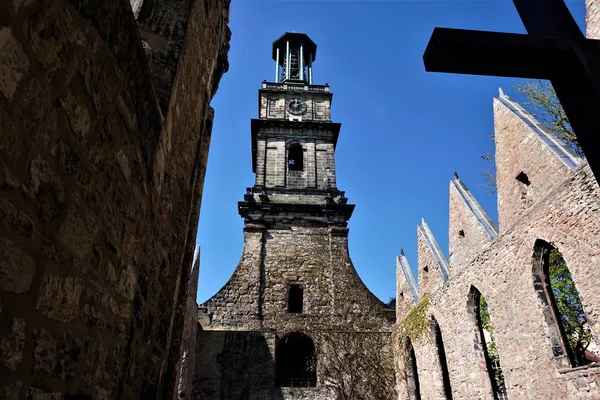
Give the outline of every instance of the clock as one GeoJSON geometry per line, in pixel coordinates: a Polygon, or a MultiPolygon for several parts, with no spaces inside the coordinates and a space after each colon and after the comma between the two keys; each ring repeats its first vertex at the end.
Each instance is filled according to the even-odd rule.
{"type": "Polygon", "coordinates": [[[307,106],[306,102],[300,99],[296,98],[290,100],[289,101],[287,105],[287,111],[291,114],[295,115],[299,115],[304,114],[307,110],[307,106]]]}

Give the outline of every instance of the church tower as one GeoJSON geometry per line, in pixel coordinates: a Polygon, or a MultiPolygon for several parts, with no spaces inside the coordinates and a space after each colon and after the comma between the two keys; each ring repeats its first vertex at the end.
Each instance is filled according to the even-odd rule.
{"type": "Polygon", "coordinates": [[[220,367],[205,360],[197,369],[203,385],[200,391],[206,398],[240,398],[241,388],[248,384],[257,398],[297,398],[288,389],[300,386],[310,391],[301,398],[329,398],[325,383],[325,336],[337,332],[381,332],[388,338],[394,318],[394,310],[387,307],[367,289],[355,271],[348,253],[348,222],[355,208],[337,187],[334,155],[342,124],[331,121],[332,94],[328,85],[313,84],[313,64],[316,60],[318,46],[305,34],[288,32],[274,42],[272,54],[276,65],[274,82],[264,81],[259,91],[259,118],[251,120],[252,169],[255,174],[254,186],[247,188],[243,200],[238,203],[239,215],[244,218],[244,248],[240,263],[230,279],[220,291],[200,307],[199,360],[203,350],[219,353],[220,367]],[[249,369],[263,371],[250,379],[246,369],[242,379],[231,376],[213,377],[211,370],[230,371],[240,367],[240,348],[246,349],[249,359],[264,360],[259,369],[250,361],[249,369]],[[236,366],[224,365],[228,355],[236,359],[236,366]],[[231,387],[233,392],[224,393],[224,387],[231,387]]]}

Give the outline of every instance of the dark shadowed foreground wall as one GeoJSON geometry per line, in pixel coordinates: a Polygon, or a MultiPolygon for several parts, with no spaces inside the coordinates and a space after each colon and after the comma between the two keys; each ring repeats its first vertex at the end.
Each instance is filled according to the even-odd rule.
{"type": "Polygon", "coordinates": [[[227,66],[229,31],[227,26],[228,0],[192,1],[165,2],[148,0],[141,4],[144,18],[138,30],[129,1],[7,1],[0,3],[0,398],[81,398],[169,398],[174,392],[195,236],[213,116],[209,103],[227,66]],[[173,72],[161,81],[151,57],[154,53],[173,72]],[[144,35],[155,40],[141,42],[144,35]]]}

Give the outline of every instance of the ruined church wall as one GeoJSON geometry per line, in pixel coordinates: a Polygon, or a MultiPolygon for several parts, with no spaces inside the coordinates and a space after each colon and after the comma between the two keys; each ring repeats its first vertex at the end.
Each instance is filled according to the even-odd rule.
{"type": "MultiPolygon", "coordinates": [[[[496,107],[496,145],[512,148],[516,142],[531,150],[518,155],[529,160],[513,159],[518,166],[528,162],[533,179],[544,182],[531,205],[523,209],[518,203],[513,210],[507,206],[515,198],[507,198],[499,212],[504,221],[511,220],[512,224],[506,224],[497,239],[477,245],[475,255],[459,264],[455,258],[451,260],[450,278],[439,289],[431,291],[431,305],[426,313],[435,317],[441,327],[452,390],[454,399],[493,398],[482,346],[477,337],[475,317],[469,295],[473,285],[487,300],[509,399],[590,399],[597,395],[600,370],[596,368],[573,370],[565,367],[564,359],[556,359],[552,352],[551,334],[544,313],[544,307],[534,286],[533,271],[533,253],[536,240],[541,239],[556,246],[562,253],[571,273],[594,332],[600,332],[600,297],[596,289],[600,283],[600,275],[596,267],[600,256],[600,190],[586,162],[566,172],[562,169],[534,165],[535,161],[545,163],[549,158],[544,144],[516,123],[514,115],[496,107]],[[543,186],[548,182],[556,182],[559,178],[563,180],[553,187],[543,186]],[[541,154],[537,159],[530,154],[541,154]]],[[[440,386],[439,365],[434,340],[427,334],[413,343],[417,360],[422,398],[440,398],[436,391],[440,386]]],[[[505,159],[498,159],[498,176],[506,176],[502,185],[516,184],[507,180],[512,177],[513,165],[507,165],[505,159]]],[[[395,334],[399,336],[403,317],[399,314],[395,334]]],[[[509,154],[506,148],[498,148],[496,154],[509,154]]],[[[401,398],[407,398],[405,391],[400,393],[401,398]]]]}
{"type": "Polygon", "coordinates": [[[176,366],[177,374],[176,380],[177,384],[177,388],[173,392],[173,399],[188,398],[192,392],[195,370],[197,341],[199,325],[198,318],[198,306],[196,301],[199,279],[199,270],[200,248],[197,244],[194,253],[194,259],[191,268],[191,276],[188,284],[185,307],[185,313],[180,350],[180,356],[176,366]]]}
{"type": "Polygon", "coordinates": [[[225,18],[228,2],[216,2],[210,10],[194,10],[195,26],[189,26],[188,44],[178,65],[179,77],[190,85],[177,91],[170,100],[177,112],[160,113],[129,2],[121,1],[91,5],[74,1],[11,3],[0,5],[0,119],[1,123],[0,162],[0,274],[0,398],[69,394],[102,398],[163,398],[175,388],[174,372],[183,325],[177,317],[189,275],[189,266],[195,235],[195,212],[199,205],[210,126],[212,115],[207,105],[224,70],[228,36],[225,18]],[[165,148],[160,166],[154,162],[158,145],[165,148]],[[178,131],[178,139],[163,133],[163,120],[168,130],[178,131]],[[156,170],[164,180],[159,184],[154,175],[156,170]]]}

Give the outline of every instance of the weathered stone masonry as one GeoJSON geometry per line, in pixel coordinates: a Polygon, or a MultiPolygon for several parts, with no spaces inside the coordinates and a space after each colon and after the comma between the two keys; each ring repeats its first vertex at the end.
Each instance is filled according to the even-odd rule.
{"type": "Polygon", "coordinates": [[[196,229],[213,114],[209,104],[226,69],[229,34],[227,26],[228,1],[215,0],[209,4],[198,1],[170,2],[148,0],[135,3],[139,14],[139,31],[129,2],[43,1],[5,2],[0,5],[0,339],[0,397],[9,399],[34,398],[62,398],[63,394],[80,398],[170,398],[177,385],[177,371],[196,229]],[[171,73],[160,73],[160,66],[171,73]]]}
{"type": "MultiPolygon", "coordinates": [[[[237,208],[244,219],[244,248],[240,263],[230,279],[217,294],[200,306],[199,318],[201,325],[197,343],[196,375],[192,391],[194,398],[227,399],[334,399],[327,371],[335,352],[356,351],[330,338],[346,339],[357,336],[360,345],[383,338],[383,351],[375,347],[359,350],[368,353],[387,354],[393,313],[366,288],[353,267],[348,251],[348,222],[354,208],[336,185],[334,155],[341,124],[331,122],[330,109],[332,95],[328,86],[309,84],[309,78],[297,78],[263,83],[259,92],[259,118],[251,121],[253,169],[256,175],[255,185],[248,189],[237,208]],[[298,386],[292,380],[282,384],[276,379],[286,360],[277,360],[277,354],[292,335],[308,337],[315,347],[317,363],[315,381],[301,377],[298,386]],[[294,301],[292,293],[301,293],[294,301]]],[[[274,53],[282,42],[289,41],[293,54],[303,42],[306,60],[316,55],[316,45],[304,34],[288,33],[274,43],[274,53]]],[[[384,391],[365,398],[390,398],[393,394],[392,362],[384,391]]]]}
{"type": "MultiPolygon", "coordinates": [[[[430,277],[426,288],[418,288],[421,298],[428,292],[431,302],[426,315],[435,317],[441,329],[453,399],[494,399],[487,368],[476,333],[476,325],[469,298],[475,287],[487,300],[509,399],[597,399],[600,395],[600,367],[570,368],[564,354],[557,353],[554,329],[547,319],[547,306],[541,301],[534,285],[535,246],[538,239],[552,244],[562,253],[572,275],[594,334],[600,333],[600,299],[598,292],[600,277],[597,266],[600,254],[600,189],[587,164],[553,138],[521,107],[502,92],[494,101],[494,115],[499,223],[498,229],[456,175],[450,185],[450,245],[449,276],[446,280],[440,273],[430,277]]],[[[422,399],[445,398],[438,352],[430,331],[414,343],[422,399]]],[[[416,302],[405,294],[416,288],[406,261],[398,263],[398,323],[395,329],[396,344],[400,342],[403,319],[416,302]]],[[[436,264],[439,271],[445,263],[429,247],[419,245],[419,282],[425,264],[436,264]]],[[[397,348],[400,397],[411,399],[406,380],[402,380],[406,367],[403,349],[397,348]]],[[[419,229],[419,244],[423,235],[419,229]]]]}

